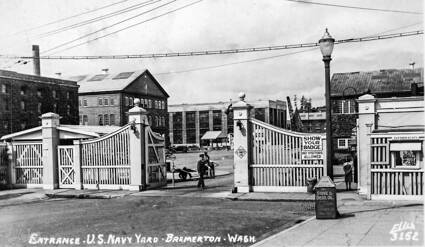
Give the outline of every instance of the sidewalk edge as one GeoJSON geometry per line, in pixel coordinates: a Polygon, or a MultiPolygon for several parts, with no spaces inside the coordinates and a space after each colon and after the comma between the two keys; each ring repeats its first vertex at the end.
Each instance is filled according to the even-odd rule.
{"type": "Polygon", "coordinates": [[[309,218],[300,223],[293,226],[289,228],[277,233],[250,246],[251,247],[258,247],[264,244],[265,244],[269,241],[276,238],[281,235],[285,234],[285,233],[297,228],[307,223],[316,218],[316,216],[313,216],[309,218]]]}

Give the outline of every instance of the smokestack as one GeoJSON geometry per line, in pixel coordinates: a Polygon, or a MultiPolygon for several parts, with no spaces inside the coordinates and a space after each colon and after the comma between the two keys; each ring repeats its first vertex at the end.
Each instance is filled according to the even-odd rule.
{"type": "Polygon", "coordinates": [[[39,46],[37,45],[32,45],[33,59],[33,73],[38,76],[41,76],[40,69],[39,46]]]}

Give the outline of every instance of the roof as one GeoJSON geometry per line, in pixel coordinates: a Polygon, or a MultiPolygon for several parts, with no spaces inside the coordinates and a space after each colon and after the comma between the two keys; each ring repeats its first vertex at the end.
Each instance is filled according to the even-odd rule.
{"type": "Polygon", "coordinates": [[[4,70],[0,70],[0,78],[9,78],[24,81],[37,82],[41,83],[63,85],[73,87],[77,87],[77,84],[72,80],[66,79],[56,78],[41,76],[26,74],[19,73],[12,71],[4,70]]]}
{"type": "Polygon", "coordinates": [[[221,131],[208,131],[202,136],[201,140],[214,140],[220,138],[225,138],[228,136],[221,131]]]}
{"type": "Polygon", "coordinates": [[[401,92],[406,92],[411,91],[411,85],[413,82],[417,83],[419,87],[423,87],[423,76],[424,72],[423,68],[418,68],[414,69],[389,69],[376,71],[362,72],[334,73],[331,80],[331,96],[338,96],[361,95],[367,92],[370,94],[401,92]]]}
{"type": "Polygon", "coordinates": [[[165,96],[169,97],[169,96],[159,83],[147,69],[143,70],[135,71],[127,71],[118,73],[110,74],[102,73],[104,74],[95,74],[79,75],[70,77],[69,80],[77,81],[77,83],[80,87],[79,89],[79,93],[107,92],[110,91],[122,91],[138,78],[145,73],[152,78],[152,80],[165,96]]]}

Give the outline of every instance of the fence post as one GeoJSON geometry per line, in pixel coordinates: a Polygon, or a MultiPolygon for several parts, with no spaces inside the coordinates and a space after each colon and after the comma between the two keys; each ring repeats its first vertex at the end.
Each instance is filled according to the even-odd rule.
{"type": "Polygon", "coordinates": [[[375,108],[375,104],[376,100],[374,96],[367,94],[362,96],[358,100],[358,107],[359,111],[358,126],[357,138],[359,146],[358,147],[358,162],[359,180],[358,182],[359,194],[365,195],[368,200],[371,196],[371,141],[370,134],[375,127],[375,114],[376,116],[375,108]]]}
{"type": "Polygon", "coordinates": [[[251,175],[249,171],[249,164],[252,151],[250,147],[250,140],[252,136],[251,130],[249,124],[249,114],[252,107],[245,102],[245,96],[244,92],[239,94],[240,101],[236,103],[232,106],[233,110],[234,120],[234,148],[235,152],[234,159],[234,188],[236,188],[238,192],[251,192],[251,175]]]}
{"type": "Polygon", "coordinates": [[[129,190],[140,191],[146,189],[146,155],[147,141],[145,128],[148,124],[147,116],[147,112],[144,108],[139,107],[140,101],[139,99],[134,99],[135,106],[129,110],[129,122],[131,126],[130,135],[130,145],[129,149],[130,153],[130,185],[129,190]]]}
{"type": "Polygon", "coordinates": [[[8,143],[7,144],[8,163],[8,173],[9,175],[8,180],[9,188],[13,188],[13,185],[16,184],[16,171],[15,167],[16,167],[15,149],[11,142],[10,142],[8,143]]]}
{"type": "Polygon", "coordinates": [[[75,189],[77,190],[81,190],[82,188],[82,178],[81,159],[81,141],[79,140],[75,140],[73,141],[74,147],[73,145],[74,159],[74,181],[75,189]]]}
{"type": "Polygon", "coordinates": [[[43,172],[43,189],[58,189],[58,166],[57,151],[57,147],[59,143],[59,134],[57,128],[59,125],[59,115],[54,113],[49,112],[44,114],[41,116],[42,122],[42,150],[43,172]]]}
{"type": "MultiPolygon", "coordinates": [[[[326,136],[322,139],[322,143],[323,151],[322,150],[323,158],[323,177],[326,176],[327,176],[327,171],[326,167],[327,161],[327,149],[326,151],[327,143],[326,136]]],[[[317,178],[320,179],[320,177],[317,178]]]]}

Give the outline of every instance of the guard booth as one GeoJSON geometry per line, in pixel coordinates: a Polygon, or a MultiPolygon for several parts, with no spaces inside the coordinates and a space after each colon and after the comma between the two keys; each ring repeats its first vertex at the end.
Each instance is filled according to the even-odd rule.
{"type": "Polygon", "coordinates": [[[6,143],[0,146],[0,155],[4,155],[6,146],[7,159],[0,159],[0,181],[7,181],[8,187],[38,187],[48,189],[64,188],[85,189],[118,189],[141,190],[158,187],[166,185],[165,146],[165,141],[164,137],[152,131],[146,118],[146,111],[137,105],[129,111],[129,124],[121,127],[115,126],[89,126],[61,125],[57,113],[46,113],[41,116],[42,126],[14,133],[0,138],[6,143]]]}
{"type": "Polygon", "coordinates": [[[358,176],[360,193],[369,199],[410,200],[418,200],[423,201],[424,179],[424,97],[375,98],[371,95],[364,95],[358,99],[359,107],[359,114],[357,139],[359,168],[359,172],[358,176]]]}

